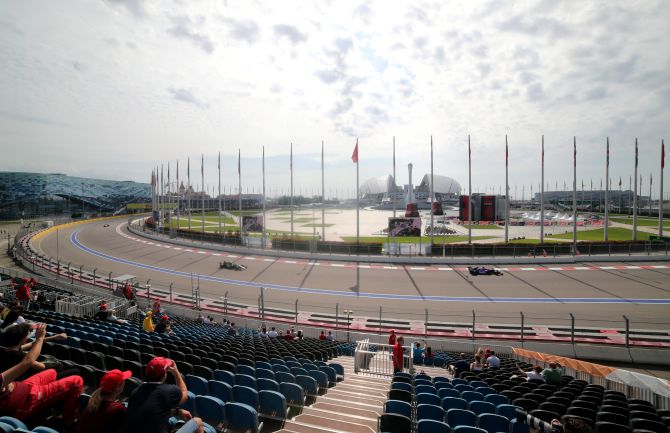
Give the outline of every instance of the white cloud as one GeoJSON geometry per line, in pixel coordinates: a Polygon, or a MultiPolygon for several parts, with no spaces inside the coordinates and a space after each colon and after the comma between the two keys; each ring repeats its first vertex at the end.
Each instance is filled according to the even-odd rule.
{"type": "MultiPolygon", "coordinates": [[[[247,185],[260,189],[260,154],[263,144],[270,159],[268,178],[278,189],[288,184],[288,145],[291,141],[298,156],[296,183],[317,184],[319,143],[326,140],[328,184],[350,186],[353,167],[349,159],[356,136],[361,142],[361,178],[386,174],[391,170],[391,138],[397,136],[398,163],[413,162],[418,173],[429,170],[429,135],[435,136],[436,172],[451,175],[466,185],[467,133],[472,134],[475,186],[502,184],[504,135],[509,134],[513,185],[538,181],[539,136],[547,136],[547,180],[570,178],[572,136],[576,134],[579,148],[579,178],[599,180],[604,174],[602,157],[606,135],[612,138],[612,177],[629,177],[634,136],[640,137],[642,173],[657,170],[657,149],[670,124],[670,59],[666,31],[670,10],[668,2],[502,2],[446,4],[439,2],[243,2],[231,7],[223,3],[122,0],[55,2],[0,2],[0,147],[13,150],[0,163],[1,170],[28,169],[32,166],[74,174],[145,180],[158,155],[166,161],[206,155],[208,182],[214,183],[214,154],[223,152],[225,168],[234,167],[237,149],[241,147],[247,185]]],[[[226,170],[223,183],[234,184],[235,170],[226,170]]]]}

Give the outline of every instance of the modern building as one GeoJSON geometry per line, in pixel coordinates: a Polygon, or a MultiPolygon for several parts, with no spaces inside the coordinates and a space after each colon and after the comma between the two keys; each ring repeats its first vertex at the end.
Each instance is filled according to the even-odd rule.
{"type": "Polygon", "coordinates": [[[0,172],[0,219],[33,218],[60,215],[112,213],[125,209],[126,204],[134,202],[151,202],[151,188],[149,184],[130,181],[120,181],[96,179],[68,176],[64,174],[52,174],[17,172],[0,172]]]}
{"type": "MultiPolygon", "coordinates": [[[[360,187],[360,191],[362,199],[368,205],[379,206],[384,208],[388,208],[392,207],[394,199],[398,208],[405,208],[404,200],[410,185],[398,186],[391,175],[386,175],[365,180],[360,187]]],[[[456,180],[447,176],[439,175],[433,175],[435,199],[439,202],[455,201],[460,193],[462,188],[456,180]]],[[[413,187],[414,196],[421,208],[426,208],[425,204],[430,208],[430,181],[431,177],[429,173],[424,175],[420,183],[413,187]]]]}

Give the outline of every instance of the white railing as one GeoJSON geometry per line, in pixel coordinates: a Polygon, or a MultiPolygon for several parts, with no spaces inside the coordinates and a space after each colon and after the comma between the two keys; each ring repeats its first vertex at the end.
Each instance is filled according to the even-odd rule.
{"type": "MultiPolygon", "coordinates": [[[[358,342],[354,354],[354,367],[355,373],[362,373],[392,377],[394,373],[393,353],[392,355],[393,345],[385,344],[374,344],[369,342],[369,338],[358,342]]],[[[402,346],[408,351],[403,357],[403,371],[414,372],[413,365],[412,350],[412,346],[402,346]]]]}

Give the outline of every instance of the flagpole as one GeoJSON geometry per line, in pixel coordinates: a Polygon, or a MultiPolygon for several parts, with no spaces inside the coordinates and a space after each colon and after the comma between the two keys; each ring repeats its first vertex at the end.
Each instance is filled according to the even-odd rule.
{"type": "Polygon", "coordinates": [[[187,164],[187,178],[188,176],[187,183],[187,197],[188,217],[188,230],[191,231],[191,194],[190,173],[190,157],[188,157],[187,164]]]}
{"type": "MultiPolygon", "coordinates": [[[[359,182],[359,168],[358,155],[357,153],[356,170],[356,244],[359,245],[360,241],[360,235],[359,214],[360,205],[359,182]]],[[[358,138],[356,144],[356,148],[358,151],[358,138]]],[[[358,248],[357,251],[358,253],[358,248]]]]}
{"type": "MultiPolygon", "coordinates": [[[[170,163],[168,160],[167,175],[167,180],[168,178],[167,187],[167,194],[169,199],[171,199],[171,184],[170,167],[170,163]]],[[[170,230],[172,229],[171,222],[171,213],[172,213],[169,209],[169,208],[171,204],[172,203],[168,202],[168,212],[167,216],[168,222],[168,229],[170,230]]]]}
{"type": "Polygon", "coordinates": [[[472,190],[471,162],[471,143],[470,134],[468,134],[468,221],[468,244],[472,243],[472,190]]]}
{"type": "Polygon", "coordinates": [[[634,177],[636,180],[634,185],[633,196],[633,235],[632,233],[633,240],[637,240],[637,180],[638,158],[638,142],[636,137],[635,142],[635,156],[634,177]]]}
{"type": "Polygon", "coordinates": [[[180,228],[180,204],[181,194],[179,180],[179,160],[177,160],[176,165],[176,177],[177,205],[177,230],[181,229],[180,228]]]}
{"type": "Polygon", "coordinates": [[[576,181],[576,176],[577,172],[576,167],[576,157],[577,153],[576,146],[576,137],[573,137],[573,254],[576,255],[577,253],[577,204],[576,181]]]}
{"type": "Polygon", "coordinates": [[[238,217],[239,226],[240,244],[242,244],[243,235],[243,231],[242,200],[242,196],[241,173],[241,151],[238,147],[238,203],[239,219],[238,217]]]}
{"type": "Polygon", "coordinates": [[[219,150],[218,157],[218,224],[219,235],[223,236],[223,234],[221,226],[221,217],[222,217],[221,213],[222,209],[221,204],[221,163],[220,152],[219,150]]]}
{"type": "Polygon", "coordinates": [[[294,214],[293,210],[294,202],[294,195],[293,172],[293,158],[292,141],[290,144],[290,220],[291,240],[295,239],[294,238],[294,214]]]}
{"type": "Polygon", "coordinates": [[[396,173],[396,165],[395,144],[395,135],[393,138],[393,175],[394,189],[392,198],[393,208],[393,216],[395,219],[396,215],[396,196],[397,192],[396,173]]]}
{"type": "Polygon", "coordinates": [[[266,229],[265,224],[266,226],[266,191],[265,168],[265,149],[263,145],[262,150],[262,192],[263,196],[262,201],[263,218],[262,229],[261,248],[265,248],[266,244],[265,241],[266,229]]]}
{"type": "Polygon", "coordinates": [[[321,176],[322,198],[322,210],[321,208],[322,225],[321,240],[324,241],[326,240],[325,233],[325,182],[324,159],[324,143],[322,139],[321,160],[321,176]]]}
{"type": "Polygon", "coordinates": [[[650,172],[650,183],[649,181],[650,188],[649,209],[649,215],[651,218],[652,204],[652,175],[650,172]]]}
{"type": "MultiPolygon", "coordinates": [[[[608,228],[609,214],[608,210],[609,206],[608,207],[609,201],[609,185],[607,185],[605,192],[605,213],[604,240],[608,242],[608,228]]],[[[607,137],[606,146],[606,183],[609,179],[609,137],[607,137]]]]}
{"type": "Polygon", "coordinates": [[[201,154],[201,173],[202,191],[201,204],[202,226],[202,231],[204,234],[205,230],[205,209],[204,211],[205,203],[205,197],[206,193],[204,181],[204,154],[201,154]]]}
{"type": "Polygon", "coordinates": [[[508,138],[506,133],[505,139],[506,143],[505,166],[505,188],[506,192],[505,199],[505,243],[509,243],[509,231],[508,233],[509,225],[509,218],[510,206],[509,199],[510,201],[509,194],[508,171],[508,138]]]}
{"type": "Polygon", "coordinates": [[[162,163],[161,166],[160,193],[162,197],[162,208],[160,209],[159,216],[159,226],[161,226],[162,228],[163,222],[163,218],[165,206],[164,185],[164,166],[162,163]]]}
{"type": "Polygon", "coordinates": [[[663,221],[664,217],[663,212],[663,181],[664,163],[665,155],[664,144],[664,140],[662,140],[661,158],[660,177],[659,215],[659,236],[663,236],[663,221]]]}
{"type": "Polygon", "coordinates": [[[544,240],[544,187],[545,189],[544,180],[544,135],[542,135],[541,160],[541,176],[540,207],[540,244],[543,244],[544,240]]]}
{"type": "MultiPolygon", "coordinates": [[[[434,221],[435,217],[433,209],[433,204],[435,201],[435,189],[433,186],[433,137],[431,134],[430,139],[430,244],[433,245],[435,237],[435,225],[434,221]]],[[[421,235],[419,235],[419,242],[421,242],[421,235]]]]}

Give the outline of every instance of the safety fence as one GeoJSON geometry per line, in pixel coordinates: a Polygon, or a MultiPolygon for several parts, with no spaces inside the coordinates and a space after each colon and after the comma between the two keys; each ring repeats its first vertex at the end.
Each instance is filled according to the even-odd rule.
{"type": "MultiPolygon", "coordinates": [[[[356,373],[363,373],[388,377],[392,377],[394,373],[393,345],[385,344],[371,344],[369,338],[357,342],[354,354],[354,369],[356,373]]],[[[403,356],[403,370],[414,373],[413,360],[413,350],[411,345],[402,347],[407,352],[403,356]]]]}

